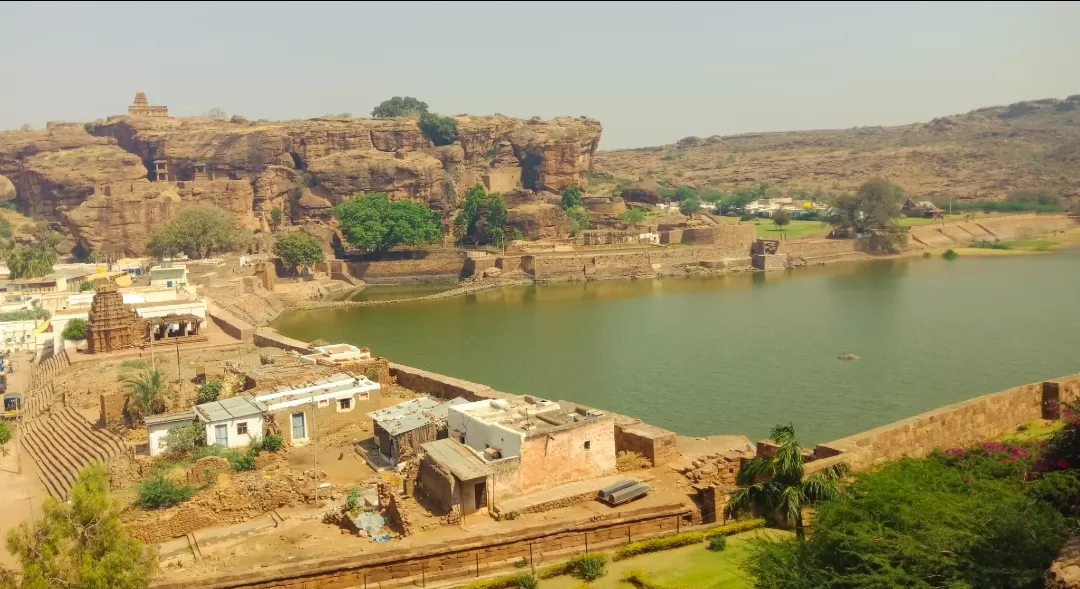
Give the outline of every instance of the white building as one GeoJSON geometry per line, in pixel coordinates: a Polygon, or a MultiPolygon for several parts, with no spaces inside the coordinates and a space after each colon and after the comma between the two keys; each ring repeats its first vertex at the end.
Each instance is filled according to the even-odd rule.
{"type": "Polygon", "coordinates": [[[6,352],[23,351],[39,352],[43,343],[50,338],[46,337],[39,337],[45,321],[40,319],[0,321],[0,349],[6,352]]]}
{"type": "Polygon", "coordinates": [[[372,358],[371,357],[370,351],[362,350],[350,344],[333,344],[331,345],[314,347],[316,353],[305,355],[300,357],[300,361],[311,364],[334,365],[350,363],[372,358]]]}
{"type": "Polygon", "coordinates": [[[143,417],[148,430],[149,452],[152,457],[164,453],[167,449],[165,439],[170,429],[180,426],[190,425],[196,422],[195,410],[189,409],[184,411],[143,417]]]}
{"type": "Polygon", "coordinates": [[[262,437],[265,425],[264,416],[266,406],[247,396],[239,396],[194,406],[194,412],[199,421],[206,427],[206,444],[217,445],[229,448],[246,447],[253,439],[262,437]]]}
{"type": "Polygon", "coordinates": [[[526,395],[517,404],[505,399],[485,400],[448,407],[447,427],[451,437],[478,452],[482,453],[491,449],[501,458],[520,456],[522,444],[528,431],[547,423],[536,416],[541,413],[557,412],[560,408],[559,403],[526,395]]]}
{"type": "Polygon", "coordinates": [[[371,393],[382,388],[379,384],[370,380],[365,376],[355,376],[343,373],[338,373],[313,382],[291,387],[281,386],[271,391],[257,395],[253,400],[263,406],[267,412],[289,416],[287,423],[278,422],[279,427],[287,430],[289,440],[292,445],[299,446],[307,443],[311,434],[312,411],[318,409],[329,409],[333,404],[333,410],[338,413],[353,411],[359,401],[368,401],[371,397],[371,393]]]}
{"type": "Polygon", "coordinates": [[[151,286],[160,286],[173,287],[188,285],[188,278],[187,267],[184,265],[173,265],[169,266],[155,266],[150,269],[149,273],[151,286]]]}

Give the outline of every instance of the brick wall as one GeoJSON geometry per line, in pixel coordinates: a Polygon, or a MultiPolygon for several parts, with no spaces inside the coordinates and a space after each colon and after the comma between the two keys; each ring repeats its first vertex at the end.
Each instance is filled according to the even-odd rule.
{"type": "Polygon", "coordinates": [[[399,282],[406,280],[422,281],[455,280],[462,276],[466,258],[463,252],[432,252],[426,257],[421,259],[362,262],[348,262],[348,273],[353,277],[372,284],[399,282]]]}
{"type": "MultiPolygon", "coordinates": [[[[950,405],[848,437],[819,445],[814,452],[813,458],[847,462],[854,469],[866,469],[878,464],[905,456],[923,457],[937,448],[945,449],[968,446],[1000,436],[1019,426],[1050,415],[1043,402],[1046,395],[1052,396],[1055,389],[1063,402],[1080,400],[1080,373],[1042,383],[1027,384],[950,405]]],[[[826,464],[815,459],[807,465],[807,471],[818,470],[826,464]]]]}
{"type": "Polygon", "coordinates": [[[364,586],[385,589],[415,586],[442,580],[459,579],[463,582],[480,575],[512,567],[514,562],[524,558],[539,566],[561,560],[570,555],[612,548],[625,543],[674,532],[685,526],[691,510],[687,505],[675,504],[621,510],[599,521],[582,521],[568,525],[564,522],[543,524],[504,533],[455,537],[438,543],[379,551],[338,558],[318,559],[269,567],[259,570],[172,581],[158,581],[151,584],[152,589],[188,589],[195,586],[205,589],[342,589],[364,586]]]}

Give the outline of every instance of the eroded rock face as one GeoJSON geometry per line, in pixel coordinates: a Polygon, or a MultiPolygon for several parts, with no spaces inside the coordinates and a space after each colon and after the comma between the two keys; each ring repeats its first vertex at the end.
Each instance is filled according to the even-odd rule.
{"type": "MultiPolygon", "coordinates": [[[[117,116],[93,128],[93,136],[78,126],[56,126],[48,131],[0,133],[0,172],[14,187],[14,191],[0,180],[0,199],[12,192],[21,211],[68,228],[73,240],[87,249],[122,254],[142,254],[149,230],[187,203],[208,202],[234,213],[240,225],[264,233],[310,222],[328,223],[329,208],[361,192],[382,192],[424,203],[451,219],[467,183],[488,182],[501,192],[521,187],[557,191],[573,184],[583,185],[601,133],[599,122],[585,118],[515,119],[498,115],[486,117],[458,116],[458,139],[453,145],[436,147],[422,135],[415,120],[332,118],[280,122],[250,121],[238,116],[231,119],[117,116]],[[282,223],[270,225],[273,210],[282,210],[282,223]]],[[[510,214],[522,231],[531,236],[563,236],[566,221],[547,207],[533,207],[510,214]]]]}
{"type": "Polygon", "coordinates": [[[555,239],[569,237],[569,228],[566,216],[558,205],[540,201],[527,203],[508,209],[508,215],[507,226],[512,230],[517,229],[526,239],[555,239]]]}
{"type": "Polygon", "coordinates": [[[8,201],[13,200],[16,196],[16,189],[13,182],[5,176],[0,175],[0,201],[8,201]]]}

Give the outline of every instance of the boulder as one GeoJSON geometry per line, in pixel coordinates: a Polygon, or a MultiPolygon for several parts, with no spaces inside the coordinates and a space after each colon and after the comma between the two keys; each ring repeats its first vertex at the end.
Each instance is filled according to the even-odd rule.
{"type": "Polygon", "coordinates": [[[569,237],[569,225],[565,214],[558,205],[544,202],[530,202],[508,209],[507,226],[510,231],[517,230],[527,239],[556,239],[569,237]]]}
{"type": "Polygon", "coordinates": [[[650,178],[644,178],[628,186],[620,195],[623,200],[627,202],[637,202],[651,204],[657,204],[663,200],[659,192],[660,186],[656,181],[650,178]]]}

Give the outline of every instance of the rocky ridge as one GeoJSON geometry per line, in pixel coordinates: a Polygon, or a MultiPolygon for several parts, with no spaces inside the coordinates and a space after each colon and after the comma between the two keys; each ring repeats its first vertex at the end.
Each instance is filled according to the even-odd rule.
{"type": "MultiPolygon", "coordinates": [[[[1080,93],[1063,100],[1045,99],[977,109],[968,113],[939,117],[925,123],[887,127],[862,127],[840,130],[756,133],[728,136],[686,137],[671,145],[638,149],[599,151],[594,158],[592,190],[598,193],[642,179],[653,179],[665,187],[687,186],[731,192],[764,182],[775,188],[833,192],[854,190],[868,178],[884,176],[917,197],[948,197],[994,200],[1003,198],[1013,190],[1046,188],[1060,191],[1066,199],[1080,200],[1080,93]]],[[[635,192],[635,199],[647,202],[652,189],[635,192]]]]}
{"type": "MultiPolygon", "coordinates": [[[[217,119],[119,116],[87,129],[68,125],[41,131],[0,133],[0,178],[11,180],[18,209],[66,231],[83,250],[122,254],[141,254],[150,229],[190,203],[209,202],[232,212],[242,226],[262,234],[299,224],[322,236],[332,234],[328,209],[360,192],[379,192],[424,203],[451,219],[463,189],[478,183],[508,195],[520,208],[511,207],[511,222],[529,237],[565,236],[565,221],[552,215],[550,193],[572,185],[584,185],[601,132],[600,122],[586,118],[518,119],[497,115],[484,117],[458,116],[458,139],[450,146],[434,146],[420,131],[416,120],[335,118],[277,122],[217,119]],[[283,226],[272,227],[272,210],[282,210],[283,226]]],[[[11,198],[9,185],[0,180],[1,197],[11,198]]]]}

